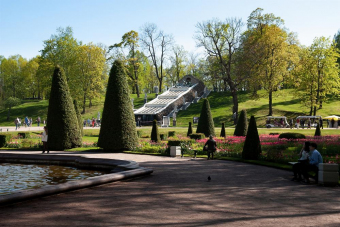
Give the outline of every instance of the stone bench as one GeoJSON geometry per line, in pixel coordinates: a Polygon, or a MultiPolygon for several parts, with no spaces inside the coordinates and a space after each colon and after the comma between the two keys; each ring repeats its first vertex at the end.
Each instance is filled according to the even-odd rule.
{"type": "Polygon", "coordinates": [[[321,184],[333,185],[337,185],[339,180],[339,168],[338,164],[320,163],[319,166],[318,179],[318,183],[321,184]]]}

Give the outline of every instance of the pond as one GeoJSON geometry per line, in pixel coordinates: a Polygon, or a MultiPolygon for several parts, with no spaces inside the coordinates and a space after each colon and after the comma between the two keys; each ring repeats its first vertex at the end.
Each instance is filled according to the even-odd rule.
{"type": "Polygon", "coordinates": [[[85,179],[89,177],[97,176],[105,174],[106,172],[94,170],[83,170],[71,167],[52,165],[21,164],[4,163],[0,163],[0,196],[3,195],[10,194],[19,190],[31,189],[40,188],[47,185],[54,185],[71,181],[85,179]]]}

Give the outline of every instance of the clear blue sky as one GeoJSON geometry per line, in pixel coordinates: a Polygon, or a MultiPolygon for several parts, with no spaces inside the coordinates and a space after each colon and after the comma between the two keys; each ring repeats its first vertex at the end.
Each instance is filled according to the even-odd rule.
{"type": "Polygon", "coordinates": [[[43,41],[49,39],[52,34],[56,34],[56,28],[69,26],[73,28],[75,38],[86,43],[90,42],[111,45],[120,41],[123,34],[131,30],[139,31],[141,26],[147,22],[155,23],[162,30],[173,35],[177,44],[182,45],[189,51],[196,51],[194,37],[195,25],[200,22],[214,18],[224,19],[230,17],[242,18],[244,22],[252,11],[259,7],[263,8],[265,13],[273,13],[285,20],[285,26],[291,31],[296,32],[301,43],[305,45],[310,45],[315,37],[324,36],[333,38],[334,34],[340,29],[340,0],[219,0],[0,0],[0,54],[6,57],[17,54],[29,59],[39,54],[39,50],[43,49],[43,41]]]}

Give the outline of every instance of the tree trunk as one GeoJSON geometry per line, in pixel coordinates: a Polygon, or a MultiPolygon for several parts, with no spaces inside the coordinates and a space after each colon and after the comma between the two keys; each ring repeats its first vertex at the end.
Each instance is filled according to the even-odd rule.
{"type": "Polygon", "coordinates": [[[140,99],[139,88],[138,83],[136,80],[135,85],[135,87],[138,99],[139,97],[140,99]]]}
{"type": "Polygon", "coordinates": [[[85,114],[86,104],[86,95],[84,92],[83,103],[83,109],[81,114],[85,114]]]}
{"type": "Polygon", "coordinates": [[[162,80],[161,78],[159,81],[159,94],[161,94],[162,80]]]}
{"type": "Polygon", "coordinates": [[[269,112],[268,116],[272,116],[273,112],[272,107],[272,91],[270,88],[269,93],[269,112]]]}
{"type": "Polygon", "coordinates": [[[233,112],[232,114],[236,113],[236,115],[234,119],[234,125],[238,124],[237,123],[238,117],[238,101],[237,90],[235,89],[233,89],[231,95],[232,93],[233,103],[233,112]]]}
{"type": "Polygon", "coordinates": [[[90,99],[89,102],[89,108],[93,107],[92,106],[92,99],[90,99]]]}
{"type": "Polygon", "coordinates": [[[7,121],[9,121],[10,117],[10,115],[11,105],[8,110],[7,117],[7,121]]]}

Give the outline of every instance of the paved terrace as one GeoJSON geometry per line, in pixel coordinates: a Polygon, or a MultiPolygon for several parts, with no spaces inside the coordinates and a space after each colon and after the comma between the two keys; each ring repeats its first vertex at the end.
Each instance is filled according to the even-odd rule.
{"type": "MultiPolygon", "coordinates": [[[[0,207],[0,226],[137,226],[282,226],[340,226],[340,204],[339,187],[325,187],[313,185],[306,185],[290,181],[291,173],[286,171],[260,166],[234,162],[202,159],[192,160],[188,158],[176,158],[126,154],[96,154],[87,152],[80,154],[88,157],[109,158],[131,160],[139,162],[141,166],[154,168],[154,172],[151,176],[143,177],[60,194],[0,207]],[[209,174],[212,178],[211,182],[206,181],[209,174]]],[[[70,154],[66,152],[51,152],[55,154],[70,154]]],[[[23,153],[38,153],[36,152],[19,152],[23,153]]]]}

